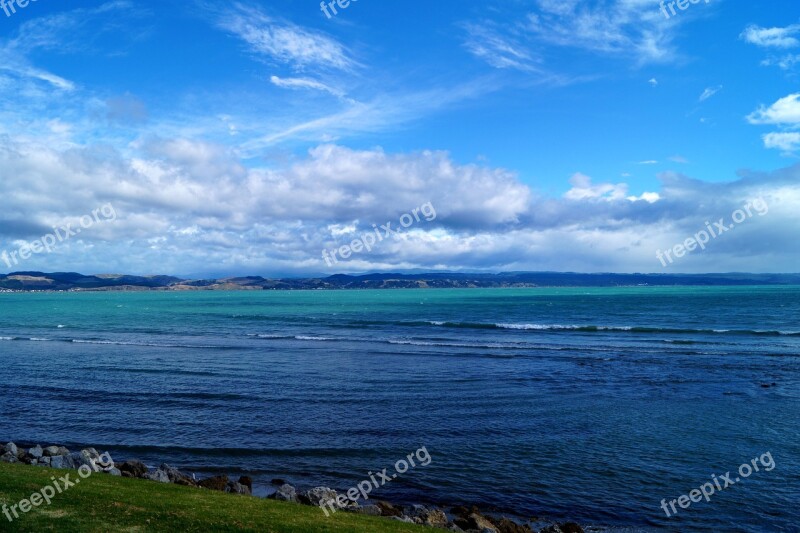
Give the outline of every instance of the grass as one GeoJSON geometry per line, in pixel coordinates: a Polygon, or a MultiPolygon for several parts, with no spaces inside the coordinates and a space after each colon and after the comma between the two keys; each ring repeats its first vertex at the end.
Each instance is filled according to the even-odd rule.
{"type": "MultiPolygon", "coordinates": [[[[387,519],[340,512],[326,518],[320,508],[270,500],[119,477],[99,473],[91,476],[53,498],[49,506],[45,502],[26,513],[11,523],[0,513],[0,531],[39,532],[45,531],[76,532],[219,531],[297,532],[387,533],[420,532],[428,529],[387,519]]],[[[53,483],[51,477],[58,479],[68,473],[72,482],[79,476],[72,470],[58,470],[15,464],[0,463],[0,505],[14,505],[53,483]]]]}

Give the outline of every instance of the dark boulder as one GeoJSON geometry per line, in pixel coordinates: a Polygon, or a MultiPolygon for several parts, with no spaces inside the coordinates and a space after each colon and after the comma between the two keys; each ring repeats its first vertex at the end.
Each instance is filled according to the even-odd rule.
{"type": "Polygon", "coordinates": [[[238,481],[240,484],[248,488],[248,489],[252,494],[253,486],[253,481],[251,477],[247,476],[241,476],[238,481]]]}
{"type": "Polygon", "coordinates": [[[201,481],[197,484],[201,487],[211,490],[222,491],[223,493],[226,489],[230,480],[226,475],[221,475],[208,478],[201,481]]]}
{"type": "Polygon", "coordinates": [[[381,511],[382,516],[394,517],[398,517],[402,516],[402,508],[397,507],[392,504],[388,502],[382,501],[376,501],[375,505],[379,507],[381,511]]]}
{"type": "Polygon", "coordinates": [[[532,529],[527,525],[521,525],[505,517],[501,518],[492,520],[496,528],[499,533],[532,533],[532,529]]]}
{"type": "Polygon", "coordinates": [[[129,460],[119,465],[119,469],[121,472],[123,477],[138,478],[144,478],[148,471],[148,469],[146,465],[140,461],[136,460],[129,460]]]}

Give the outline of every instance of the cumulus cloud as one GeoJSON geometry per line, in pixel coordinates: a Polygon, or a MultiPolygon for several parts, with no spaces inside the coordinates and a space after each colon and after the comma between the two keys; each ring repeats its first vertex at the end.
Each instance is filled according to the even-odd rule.
{"type": "Polygon", "coordinates": [[[800,147],[800,133],[794,132],[772,132],[764,135],[763,136],[764,147],[771,149],[780,149],[787,153],[797,151],[800,147]]]}
{"type": "Polygon", "coordinates": [[[745,41],[754,45],[766,48],[789,48],[798,46],[800,43],[796,36],[800,31],[800,24],[796,24],[785,27],[778,27],[766,28],[755,25],[751,25],[744,30],[740,36],[745,41]]]}
{"type": "Polygon", "coordinates": [[[445,152],[388,153],[380,149],[358,150],[334,144],[319,145],[301,159],[276,167],[244,167],[235,152],[215,144],[188,139],[151,139],[134,144],[132,156],[90,146],[61,148],[5,137],[0,140],[0,180],[7,189],[0,199],[0,249],[7,249],[17,239],[32,239],[45,229],[80,216],[108,202],[115,206],[117,221],[99,226],[50,254],[33,257],[25,269],[116,271],[151,274],[155,264],[160,272],[175,274],[217,274],[334,273],[325,266],[320,251],[338,246],[378,224],[394,221],[414,208],[430,201],[438,213],[434,221],[416,226],[403,240],[388,240],[374,250],[336,268],[345,271],[409,268],[660,271],[654,251],[681,242],[709,220],[728,215],[750,198],[762,197],[770,203],[770,213],[680,265],[686,271],[755,269],[753,257],[769,254],[769,268],[790,271],[798,259],[793,244],[798,228],[793,206],[800,200],[800,166],[769,175],[744,175],[734,182],[705,182],[674,173],[663,174],[661,190],[631,194],[629,184],[597,181],[579,172],[570,179],[570,188],[561,198],[544,196],[507,169],[457,163],[445,152]]]}
{"type": "Polygon", "coordinates": [[[775,103],[769,106],[761,106],[754,112],[750,114],[747,119],[750,123],[756,125],[762,124],[785,125],[795,125],[800,124],[800,93],[793,93],[776,101],[775,103]]]}

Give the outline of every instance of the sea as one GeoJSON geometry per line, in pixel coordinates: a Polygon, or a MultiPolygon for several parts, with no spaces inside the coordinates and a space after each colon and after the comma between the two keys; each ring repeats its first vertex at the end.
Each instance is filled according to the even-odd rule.
{"type": "Polygon", "coordinates": [[[251,476],[258,494],[267,496],[278,478],[302,488],[326,486],[345,490],[424,447],[432,459],[426,467],[418,464],[371,493],[371,497],[399,503],[466,505],[524,520],[572,521],[617,531],[800,531],[800,286],[686,287],[640,287],[608,288],[443,289],[316,291],[169,292],[52,292],[0,294],[0,440],[106,449],[117,459],[139,458],[152,467],[165,463],[199,475],[251,476]],[[669,503],[716,479],[721,490],[672,514],[669,503]]]}

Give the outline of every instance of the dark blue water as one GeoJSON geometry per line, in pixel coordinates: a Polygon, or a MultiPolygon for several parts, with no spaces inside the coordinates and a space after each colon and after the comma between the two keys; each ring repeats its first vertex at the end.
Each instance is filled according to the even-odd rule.
{"type": "Polygon", "coordinates": [[[425,445],[434,462],[413,469],[376,492],[377,497],[404,502],[480,505],[483,509],[599,525],[687,531],[800,531],[800,287],[678,288],[437,290],[192,293],[83,293],[0,294],[0,439],[111,449],[117,458],[138,457],[153,465],[165,461],[188,471],[252,475],[263,494],[275,476],[302,486],[326,485],[346,489],[425,445]],[[661,499],[674,499],[768,451],[774,459],[775,469],[759,472],[668,519],[660,507],[661,499]]]}

